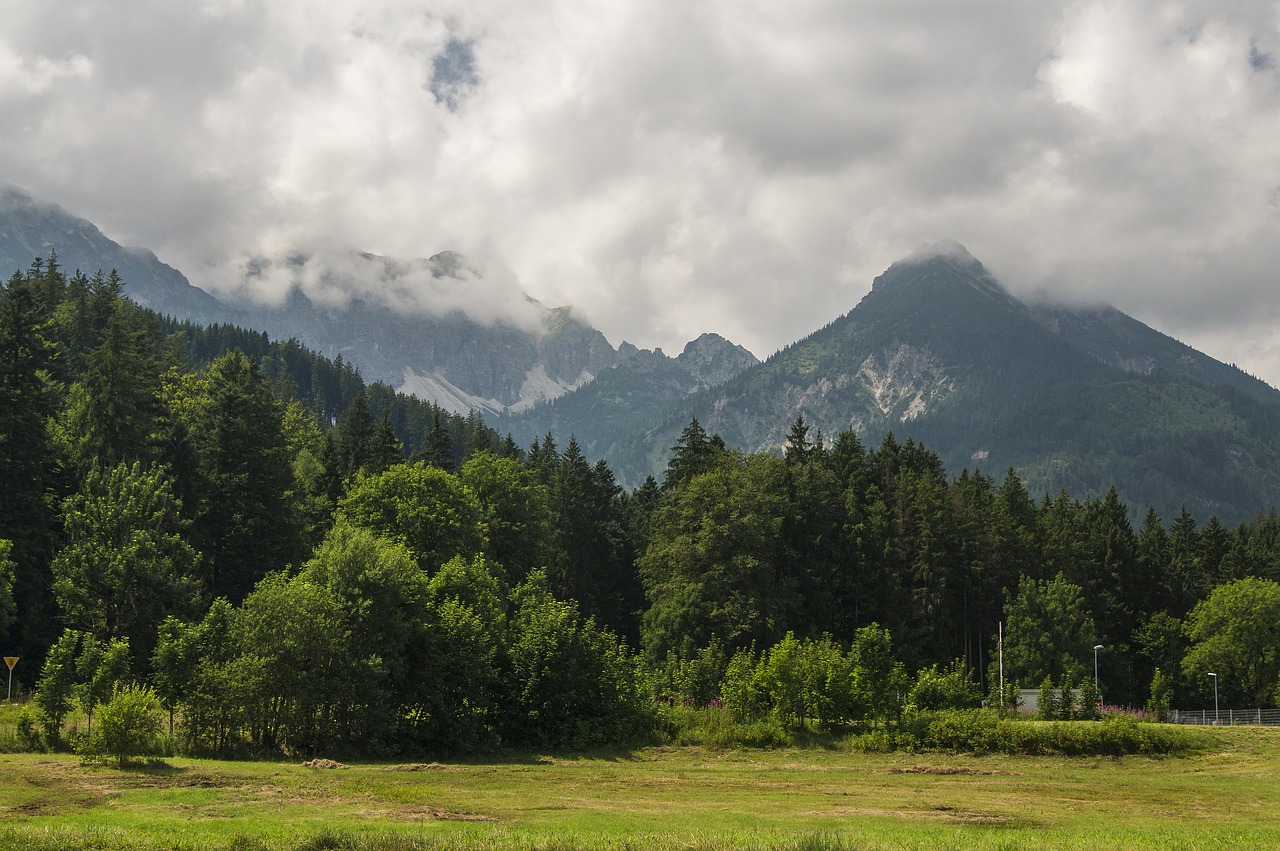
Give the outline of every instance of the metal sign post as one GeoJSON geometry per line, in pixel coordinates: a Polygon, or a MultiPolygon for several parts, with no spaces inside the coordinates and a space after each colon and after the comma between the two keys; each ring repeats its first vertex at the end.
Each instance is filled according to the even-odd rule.
{"type": "Polygon", "coordinates": [[[7,701],[11,700],[12,690],[12,673],[14,668],[19,661],[19,657],[4,657],[4,660],[9,670],[8,679],[8,690],[7,701]]]}

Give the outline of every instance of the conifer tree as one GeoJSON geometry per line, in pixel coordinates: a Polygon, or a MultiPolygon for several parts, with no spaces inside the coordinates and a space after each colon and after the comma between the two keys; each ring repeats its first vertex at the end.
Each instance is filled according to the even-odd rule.
{"type": "Polygon", "coordinates": [[[193,531],[197,547],[206,557],[207,592],[236,601],[242,599],[266,573],[286,566],[299,558],[300,535],[289,494],[295,485],[282,426],[282,411],[253,360],[234,352],[217,359],[208,371],[206,395],[196,412],[191,434],[199,456],[203,498],[193,531]]]}

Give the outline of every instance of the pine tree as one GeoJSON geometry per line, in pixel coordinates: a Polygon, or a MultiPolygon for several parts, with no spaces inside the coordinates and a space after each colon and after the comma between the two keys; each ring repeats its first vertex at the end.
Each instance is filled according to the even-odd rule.
{"type": "Polygon", "coordinates": [[[708,437],[706,432],[695,417],[682,431],[675,446],[671,447],[671,456],[661,485],[664,492],[673,490],[699,475],[710,471],[724,454],[723,440],[717,445],[714,439],[708,437]]]}
{"type": "Polygon", "coordinates": [[[368,465],[370,473],[377,474],[396,464],[403,462],[404,458],[403,447],[396,435],[388,413],[384,413],[382,420],[370,443],[368,465]]]}
{"type": "Polygon", "coordinates": [[[12,542],[11,559],[15,566],[13,595],[19,618],[9,644],[23,655],[36,656],[53,640],[49,571],[46,556],[51,540],[52,511],[47,494],[53,480],[53,455],[47,423],[57,407],[54,377],[58,355],[56,345],[49,337],[46,313],[36,279],[16,273],[0,292],[0,484],[0,536],[12,542]]]}
{"type": "Polygon", "coordinates": [[[206,393],[192,423],[192,437],[199,456],[203,498],[192,533],[198,548],[206,555],[207,591],[237,601],[243,598],[261,577],[298,559],[301,540],[293,507],[288,495],[295,485],[282,426],[282,411],[253,361],[235,351],[218,359],[209,369],[206,393]]]}
{"type": "Polygon", "coordinates": [[[374,436],[374,427],[365,395],[361,393],[355,397],[350,406],[339,419],[335,434],[335,446],[339,468],[344,479],[352,477],[369,462],[372,440],[374,436]]]}

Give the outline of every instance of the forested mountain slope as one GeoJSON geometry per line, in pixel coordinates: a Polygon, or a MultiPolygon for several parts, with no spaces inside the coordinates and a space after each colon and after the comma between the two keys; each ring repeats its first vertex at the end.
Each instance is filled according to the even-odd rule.
{"type": "Polygon", "coordinates": [[[26,269],[33,260],[56,254],[57,263],[69,273],[79,268],[87,273],[116,271],[124,285],[124,294],[139,304],[162,314],[175,316],[202,324],[243,320],[240,312],[223,304],[208,293],[192,285],[181,272],[163,263],[148,249],[122,246],[108,238],[94,224],[70,214],[55,205],[44,203],[17,187],[0,185],[0,267],[6,274],[15,269],[26,269]]]}
{"type": "MultiPolygon", "coordinates": [[[[1034,493],[1102,494],[1113,482],[1131,505],[1153,505],[1167,516],[1186,504],[1196,513],[1236,521],[1271,503],[1280,486],[1280,391],[1195,351],[1110,308],[1029,307],[1015,298],[957,243],[929,246],[885,271],[856,309],[727,383],[664,409],[606,455],[628,482],[655,471],[662,457],[655,447],[669,446],[691,415],[731,445],[754,451],[781,448],[787,426],[798,414],[828,437],[850,427],[872,443],[888,432],[920,440],[939,453],[949,469],[1018,470],[1034,493]]],[[[567,408],[572,396],[557,403],[567,408]]]]}

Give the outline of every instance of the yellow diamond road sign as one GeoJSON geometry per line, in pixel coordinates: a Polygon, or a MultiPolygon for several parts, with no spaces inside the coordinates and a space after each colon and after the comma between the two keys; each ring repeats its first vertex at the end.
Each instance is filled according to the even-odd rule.
{"type": "Polygon", "coordinates": [[[19,660],[19,657],[4,657],[4,660],[10,671],[14,669],[19,660]]]}

